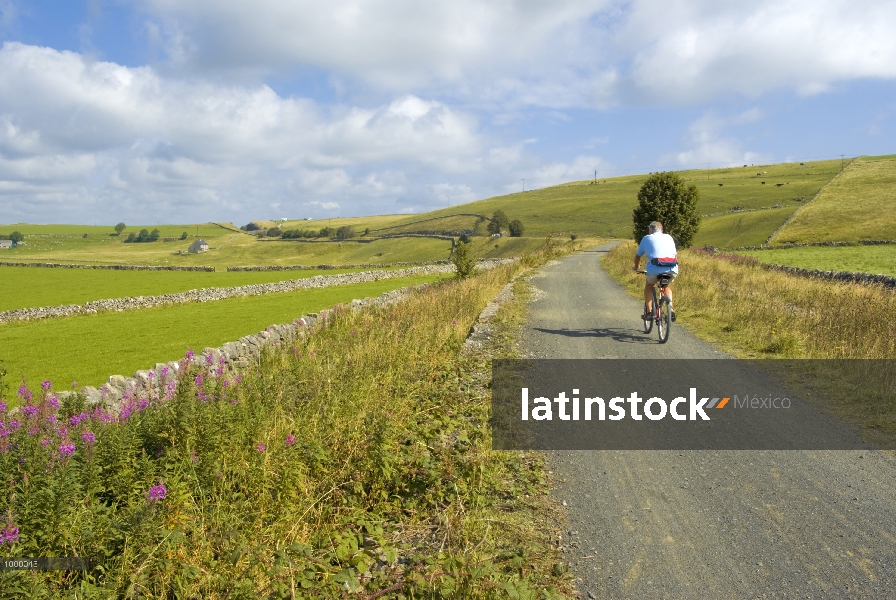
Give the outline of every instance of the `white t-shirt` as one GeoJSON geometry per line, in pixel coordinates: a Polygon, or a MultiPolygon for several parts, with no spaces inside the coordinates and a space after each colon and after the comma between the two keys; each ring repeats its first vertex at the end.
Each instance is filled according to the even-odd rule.
{"type": "Polygon", "coordinates": [[[646,256],[648,261],[645,267],[647,274],[653,275],[671,271],[678,274],[678,269],[677,265],[673,267],[655,265],[654,260],[665,262],[672,262],[677,260],[677,251],[674,240],[671,236],[663,232],[657,232],[643,237],[638,248],[637,256],[646,256]]]}

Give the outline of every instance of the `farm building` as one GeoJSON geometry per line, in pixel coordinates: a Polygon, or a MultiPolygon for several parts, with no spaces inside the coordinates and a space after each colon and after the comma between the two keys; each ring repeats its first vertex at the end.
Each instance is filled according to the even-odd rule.
{"type": "Polygon", "coordinates": [[[12,247],[12,241],[10,240],[0,240],[0,249],[11,249],[12,247]]]}
{"type": "Polygon", "coordinates": [[[209,250],[209,246],[205,241],[200,239],[193,242],[189,248],[188,251],[192,253],[200,253],[205,252],[209,250]]]}

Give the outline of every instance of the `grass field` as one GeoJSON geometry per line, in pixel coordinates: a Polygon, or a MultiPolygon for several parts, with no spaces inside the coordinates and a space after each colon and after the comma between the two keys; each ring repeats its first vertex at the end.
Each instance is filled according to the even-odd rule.
{"type": "Polygon", "coordinates": [[[26,246],[0,252],[0,261],[25,261],[88,264],[123,264],[191,266],[210,265],[222,270],[229,266],[262,265],[300,265],[376,263],[440,260],[447,259],[451,246],[450,241],[431,239],[391,239],[362,243],[356,241],[342,242],[316,241],[312,242],[288,241],[262,241],[250,235],[217,228],[218,236],[204,236],[210,247],[210,251],[200,254],[188,254],[185,250],[193,240],[171,243],[159,242],[136,244],[123,244],[119,238],[99,237],[84,239],[68,234],[53,234],[27,235],[26,246]]]}
{"type": "Polygon", "coordinates": [[[862,157],[851,162],[841,175],[826,188],[815,200],[798,210],[790,221],[772,240],[771,245],[792,242],[846,241],[896,239],[896,222],[892,218],[896,204],[896,155],[877,157],[862,157]]]}
{"type": "Polygon", "coordinates": [[[245,335],[259,331],[272,324],[287,323],[300,316],[355,298],[372,297],[393,289],[435,281],[446,276],[432,275],[295,292],[227,299],[210,303],[177,305],[122,313],[105,313],[31,322],[11,323],[0,326],[0,357],[11,381],[18,383],[24,376],[32,385],[47,379],[56,382],[58,389],[65,389],[72,380],[84,385],[101,385],[112,374],[131,375],[137,369],[150,368],[157,362],[164,362],[180,358],[188,348],[216,347],[245,335]]]}
{"type": "Polygon", "coordinates": [[[792,266],[807,269],[815,269],[825,271],[837,271],[858,272],[896,276],[896,246],[882,246],[813,247],[749,251],[739,251],[738,253],[755,257],[762,263],[792,266]]]}
{"type": "Polygon", "coordinates": [[[303,271],[199,272],[169,271],[124,271],[65,269],[50,269],[26,267],[0,267],[0,311],[71,304],[81,304],[88,301],[113,298],[172,294],[193,289],[238,286],[260,283],[267,283],[357,271],[344,269],[303,271]]]}
{"type": "Polygon", "coordinates": [[[699,231],[692,242],[693,246],[701,247],[707,245],[725,248],[734,248],[744,246],[758,246],[764,244],[770,235],[796,210],[795,206],[781,207],[783,208],[733,213],[703,219],[699,231]]]}

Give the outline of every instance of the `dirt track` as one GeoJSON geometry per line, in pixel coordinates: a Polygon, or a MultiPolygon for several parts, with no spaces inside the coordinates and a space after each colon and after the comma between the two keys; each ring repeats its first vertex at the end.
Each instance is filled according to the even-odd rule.
{"type": "MultiPolygon", "coordinates": [[[[896,598],[896,459],[892,452],[852,451],[548,451],[557,486],[553,492],[569,513],[562,546],[583,598],[896,598]]],[[[545,267],[532,281],[537,291],[521,341],[522,355],[538,358],[723,358],[717,350],[675,326],[669,344],[658,345],[655,334],[645,335],[640,330],[640,303],[626,294],[597,264],[605,249],[594,249],[545,267]]]]}

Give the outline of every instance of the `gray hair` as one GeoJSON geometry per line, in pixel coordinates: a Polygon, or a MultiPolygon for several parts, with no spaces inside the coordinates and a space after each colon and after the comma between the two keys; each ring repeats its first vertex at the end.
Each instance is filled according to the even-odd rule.
{"type": "Polygon", "coordinates": [[[649,224],[649,231],[650,233],[654,233],[658,231],[661,232],[663,231],[663,226],[661,222],[657,221],[654,221],[649,224]]]}

